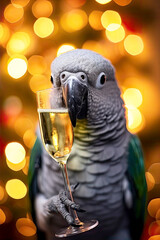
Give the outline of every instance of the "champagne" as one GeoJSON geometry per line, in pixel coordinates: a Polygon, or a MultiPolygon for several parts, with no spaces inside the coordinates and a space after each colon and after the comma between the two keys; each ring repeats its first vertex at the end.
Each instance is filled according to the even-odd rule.
{"type": "Polygon", "coordinates": [[[40,125],[43,142],[45,148],[50,155],[52,157],[58,162],[61,164],[65,164],[69,155],[70,154],[73,142],[73,133],[72,126],[67,109],[61,108],[63,109],[38,109],[39,115],[40,125]]]}

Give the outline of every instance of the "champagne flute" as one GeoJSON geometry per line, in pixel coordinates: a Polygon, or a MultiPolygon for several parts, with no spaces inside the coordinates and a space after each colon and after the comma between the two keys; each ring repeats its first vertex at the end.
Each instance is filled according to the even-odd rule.
{"type": "MultiPolygon", "coordinates": [[[[73,198],[70,185],[68,176],[66,163],[68,158],[70,154],[73,143],[73,130],[71,122],[69,117],[68,110],[63,100],[62,88],[61,87],[57,88],[52,88],[40,91],[37,92],[38,109],[40,126],[41,132],[41,137],[45,148],[48,153],[52,158],[54,160],[59,163],[62,170],[62,173],[64,180],[65,191],[69,193],[69,198],[74,202],[73,198]]],[[[99,221],[93,220],[82,222],[79,219],[75,210],[70,210],[70,212],[74,220],[74,226],[70,226],[66,228],[62,228],[59,232],[54,235],[57,237],[66,237],[85,232],[97,226],[99,221]]]]}

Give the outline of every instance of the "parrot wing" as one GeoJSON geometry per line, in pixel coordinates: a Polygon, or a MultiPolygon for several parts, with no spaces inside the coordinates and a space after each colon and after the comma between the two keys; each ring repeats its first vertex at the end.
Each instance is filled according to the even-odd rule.
{"type": "MultiPolygon", "coordinates": [[[[34,223],[36,224],[36,220],[34,204],[35,199],[36,195],[40,192],[38,187],[37,180],[38,175],[38,171],[41,167],[42,162],[41,161],[41,157],[42,151],[41,142],[38,136],[33,147],[31,151],[29,168],[28,175],[29,193],[31,205],[31,212],[34,223]]],[[[45,240],[45,237],[44,232],[40,231],[37,227],[37,232],[38,240],[45,240]]]]}
{"type": "Polygon", "coordinates": [[[131,225],[130,227],[131,233],[133,240],[139,240],[143,230],[143,229],[145,218],[146,200],[147,188],[145,176],[144,162],[142,150],[140,142],[137,136],[132,134],[129,144],[128,168],[128,176],[132,193],[133,199],[133,207],[130,213],[131,215],[131,225]]]}

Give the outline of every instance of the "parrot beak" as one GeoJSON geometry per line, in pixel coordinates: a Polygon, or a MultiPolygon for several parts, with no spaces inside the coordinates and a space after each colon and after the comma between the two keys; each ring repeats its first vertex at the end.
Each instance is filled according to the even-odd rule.
{"type": "Polygon", "coordinates": [[[73,127],[75,127],[77,118],[80,119],[82,119],[86,117],[87,113],[87,100],[88,90],[86,85],[81,82],[80,81],[77,77],[73,76],[70,76],[67,80],[65,84],[63,86],[63,97],[67,107],[68,107],[68,110],[69,114],[73,127]]]}

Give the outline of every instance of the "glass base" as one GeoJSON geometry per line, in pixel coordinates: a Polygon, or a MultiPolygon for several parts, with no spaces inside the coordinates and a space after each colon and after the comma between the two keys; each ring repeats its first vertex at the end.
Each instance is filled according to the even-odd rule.
{"type": "Polygon", "coordinates": [[[55,236],[60,238],[62,237],[66,237],[82,233],[90,230],[94,228],[98,225],[98,221],[96,220],[92,220],[88,221],[82,222],[82,225],[78,226],[68,226],[70,227],[60,229],[55,235],[55,236]]]}

